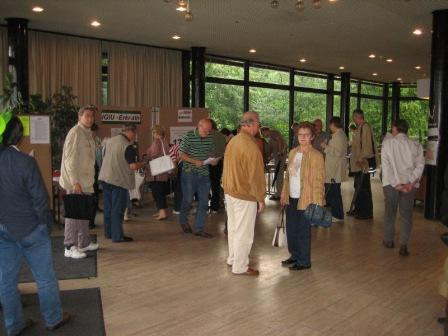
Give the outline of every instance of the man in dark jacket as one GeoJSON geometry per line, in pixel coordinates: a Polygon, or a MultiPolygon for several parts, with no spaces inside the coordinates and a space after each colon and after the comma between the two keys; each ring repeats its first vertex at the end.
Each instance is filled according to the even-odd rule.
{"type": "Polygon", "coordinates": [[[54,271],[51,244],[49,233],[52,223],[52,218],[48,204],[48,196],[36,162],[31,156],[22,153],[16,148],[23,135],[23,127],[20,120],[16,117],[12,117],[6,127],[0,147],[0,272],[0,297],[6,328],[8,335],[17,335],[34,324],[32,320],[24,320],[20,295],[17,289],[17,279],[24,256],[31,269],[37,284],[41,312],[45,320],[47,329],[54,330],[69,321],[71,316],[67,313],[63,313],[60,300],[58,283],[54,271]]]}

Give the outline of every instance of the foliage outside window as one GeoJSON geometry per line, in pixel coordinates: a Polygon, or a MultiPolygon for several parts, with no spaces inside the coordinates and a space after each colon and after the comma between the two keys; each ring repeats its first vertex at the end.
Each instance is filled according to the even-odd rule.
{"type": "Polygon", "coordinates": [[[294,121],[308,121],[312,122],[316,119],[321,119],[323,124],[323,128],[325,129],[326,121],[326,94],[311,93],[301,92],[295,92],[294,111],[294,121]]]}
{"type": "Polygon", "coordinates": [[[205,92],[205,99],[206,107],[210,109],[211,113],[211,117],[217,124],[219,130],[225,127],[231,130],[235,129],[243,112],[243,94],[244,90],[243,86],[229,85],[213,83],[206,83],[205,92]]]}
{"type": "Polygon", "coordinates": [[[400,97],[416,97],[416,92],[417,88],[414,86],[407,86],[405,87],[400,87],[400,97]]]}
{"type": "Polygon", "coordinates": [[[382,118],[383,104],[382,100],[374,99],[361,99],[361,109],[363,110],[365,119],[371,126],[373,131],[375,140],[375,144],[378,145],[381,143],[382,129],[382,118]]]}
{"type": "Polygon", "coordinates": [[[333,116],[335,116],[340,117],[340,95],[334,95],[333,100],[333,116]]]}
{"type": "Polygon", "coordinates": [[[406,120],[409,124],[409,128],[408,135],[412,138],[418,141],[422,144],[426,144],[427,138],[428,121],[429,101],[425,100],[401,100],[400,103],[400,118],[406,120]]]}
{"type": "Polygon", "coordinates": [[[340,92],[341,90],[341,80],[339,79],[334,79],[334,91],[336,91],[340,92]]]}
{"type": "Polygon", "coordinates": [[[249,103],[250,109],[259,113],[261,122],[263,126],[267,126],[280,132],[286,141],[288,140],[289,128],[289,92],[286,90],[282,90],[261,88],[251,87],[249,94],[249,103]]]}
{"type": "Polygon", "coordinates": [[[210,62],[205,63],[205,71],[206,77],[213,77],[229,79],[244,80],[244,70],[243,66],[230,65],[210,62]]]}
{"type": "Polygon", "coordinates": [[[377,96],[381,97],[383,89],[382,86],[378,85],[363,83],[361,85],[361,94],[365,94],[370,95],[377,96]]]}
{"type": "Polygon", "coordinates": [[[326,90],[327,86],[327,78],[323,78],[308,76],[297,74],[296,73],[294,80],[294,85],[297,87],[302,87],[311,88],[322,89],[326,90]]]}
{"type": "Polygon", "coordinates": [[[289,85],[290,83],[289,76],[289,72],[275,70],[257,67],[250,67],[249,72],[249,79],[250,81],[266,83],[274,84],[289,85]]]}
{"type": "Polygon", "coordinates": [[[353,94],[358,94],[358,80],[351,80],[350,83],[350,93],[353,94]]]}

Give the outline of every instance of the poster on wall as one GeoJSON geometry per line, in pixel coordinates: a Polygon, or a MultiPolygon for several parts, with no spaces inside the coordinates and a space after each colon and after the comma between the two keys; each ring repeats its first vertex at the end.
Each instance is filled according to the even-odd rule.
{"type": "Polygon", "coordinates": [[[193,122],[193,111],[190,109],[179,109],[178,112],[178,120],[176,120],[180,123],[186,122],[190,123],[193,122]]]}
{"type": "Polygon", "coordinates": [[[30,144],[50,144],[50,116],[30,116],[30,144]]]}
{"type": "Polygon", "coordinates": [[[170,130],[170,144],[175,144],[181,139],[184,134],[191,130],[195,130],[197,128],[194,126],[172,126],[174,127],[170,127],[169,132],[170,130]]]}
{"type": "Polygon", "coordinates": [[[134,123],[141,124],[141,111],[115,110],[101,110],[101,122],[105,124],[117,124],[134,123]]]}
{"type": "Polygon", "coordinates": [[[437,164],[438,149],[439,143],[439,129],[436,127],[430,127],[427,132],[428,140],[426,147],[425,158],[425,162],[427,165],[431,165],[436,166],[437,164]]]}

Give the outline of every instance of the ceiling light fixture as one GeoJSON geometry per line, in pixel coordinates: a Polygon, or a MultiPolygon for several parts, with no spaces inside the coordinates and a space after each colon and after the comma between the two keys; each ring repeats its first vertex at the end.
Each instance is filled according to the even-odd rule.
{"type": "Polygon", "coordinates": [[[385,60],[387,61],[386,62],[390,63],[393,62],[393,59],[389,58],[385,60]]]}
{"type": "MultiPolygon", "coordinates": [[[[299,12],[300,12],[304,11],[305,7],[305,0],[295,0],[295,9],[299,12]]],[[[312,0],[310,1],[315,9],[320,9],[321,7],[321,0],[312,0]]],[[[274,0],[270,1],[270,6],[275,9],[279,7],[280,5],[280,1],[278,0],[274,0]]],[[[329,0],[330,2],[334,2],[338,0],[329,0]]]]}
{"type": "Polygon", "coordinates": [[[270,3],[271,8],[275,8],[274,9],[278,8],[280,4],[278,0],[272,0],[270,3]]]}
{"type": "Polygon", "coordinates": [[[181,39],[181,37],[177,35],[173,35],[175,36],[172,36],[172,39],[176,40],[181,39]]]}
{"type": "Polygon", "coordinates": [[[312,3],[315,9],[319,9],[321,8],[321,4],[320,0],[313,0],[312,3]]]}
{"type": "Polygon", "coordinates": [[[403,78],[399,77],[398,76],[397,81],[402,81],[402,79],[403,78]]]}
{"type": "Polygon", "coordinates": [[[339,66],[339,68],[340,70],[344,70],[346,68],[343,66],[339,66]]]}
{"type": "Polygon", "coordinates": [[[379,74],[377,73],[372,73],[372,76],[377,76],[379,74]]]}
{"type": "Polygon", "coordinates": [[[178,3],[178,7],[175,9],[178,11],[183,12],[187,11],[187,1],[185,0],[179,0],[178,3]]]}
{"type": "Polygon", "coordinates": [[[374,54],[370,54],[368,57],[373,59],[374,58],[377,56],[374,54]]]}
{"type": "Polygon", "coordinates": [[[418,36],[421,35],[422,35],[422,30],[418,28],[416,28],[415,30],[414,28],[413,34],[418,36]]]}
{"type": "Polygon", "coordinates": [[[299,61],[302,63],[304,63],[308,61],[304,58],[301,58],[299,61]]]}
{"type": "Polygon", "coordinates": [[[43,8],[39,6],[36,6],[32,8],[32,11],[35,12],[39,13],[44,11],[44,8],[43,8]]]}
{"type": "Polygon", "coordinates": [[[300,12],[304,10],[305,8],[304,1],[302,0],[297,0],[295,4],[295,6],[296,10],[300,12]]]}
{"type": "Polygon", "coordinates": [[[98,27],[102,24],[98,21],[96,20],[93,21],[89,24],[94,27],[98,27]]]}
{"type": "Polygon", "coordinates": [[[256,49],[250,49],[249,52],[252,53],[256,53],[256,49]]]}
{"type": "Polygon", "coordinates": [[[421,66],[415,66],[415,69],[420,70],[421,68],[421,66]]]}

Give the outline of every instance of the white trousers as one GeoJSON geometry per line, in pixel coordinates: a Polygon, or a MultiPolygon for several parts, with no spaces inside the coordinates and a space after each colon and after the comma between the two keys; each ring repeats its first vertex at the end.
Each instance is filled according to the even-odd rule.
{"type": "Polygon", "coordinates": [[[249,256],[253,242],[255,222],[257,213],[257,202],[249,201],[238,199],[226,194],[225,196],[228,219],[228,244],[229,254],[227,260],[227,264],[232,265],[232,272],[236,274],[245,273],[249,265],[249,256]]]}

